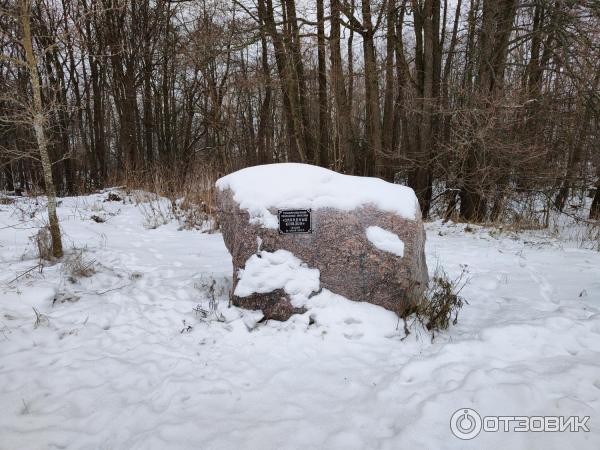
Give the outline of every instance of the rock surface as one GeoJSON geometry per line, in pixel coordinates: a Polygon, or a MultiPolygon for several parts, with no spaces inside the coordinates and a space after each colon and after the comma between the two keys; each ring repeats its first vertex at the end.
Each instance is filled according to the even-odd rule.
{"type": "MultiPolygon", "coordinates": [[[[424,254],[425,234],[418,205],[414,207],[412,214],[382,209],[380,205],[370,202],[359,203],[349,210],[346,202],[342,210],[335,207],[335,199],[320,200],[314,195],[304,200],[297,197],[298,189],[289,199],[279,196],[277,202],[264,201],[264,216],[277,216],[278,209],[312,208],[312,234],[281,234],[264,220],[257,220],[254,211],[243,207],[244,185],[222,181],[236,176],[237,172],[218,181],[215,199],[224,241],[233,258],[233,303],[241,307],[263,310],[265,317],[285,321],[291,314],[302,312],[301,308],[294,307],[284,289],[235,295],[240,275],[252,256],[261,252],[273,252],[287,250],[309,267],[319,269],[321,287],[352,300],[372,303],[401,314],[411,305],[411,299],[425,289],[428,281],[427,268],[424,254]],[[403,245],[403,253],[383,250],[387,247],[367,237],[368,227],[377,227],[397,236],[403,245]],[[315,208],[315,201],[326,206],[315,208]]],[[[261,179],[267,170],[288,172],[289,182],[302,185],[304,167],[313,172],[317,170],[328,176],[327,184],[342,176],[345,184],[351,187],[354,178],[359,186],[365,179],[384,185],[386,195],[396,186],[378,180],[342,175],[320,168],[295,164],[276,164],[246,169],[240,172],[256,170],[262,175],[256,179],[245,175],[253,190],[260,195],[261,179]]],[[[398,185],[399,202],[417,202],[413,190],[398,185]]],[[[268,180],[263,180],[265,191],[273,189],[268,180]]],[[[326,186],[319,194],[327,193],[326,186]]],[[[405,207],[399,211],[411,211],[405,207]]],[[[345,195],[352,196],[352,190],[345,195]]]]}

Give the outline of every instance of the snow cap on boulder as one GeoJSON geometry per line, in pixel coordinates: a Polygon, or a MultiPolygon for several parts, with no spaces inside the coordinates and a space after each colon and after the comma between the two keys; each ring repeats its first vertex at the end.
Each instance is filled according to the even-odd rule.
{"type": "MultiPolygon", "coordinates": [[[[428,278],[424,252],[425,234],[417,199],[413,189],[374,178],[344,175],[316,166],[293,163],[283,163],[246,168],[219,179],[216,184],[216,204],[224,241],[233,258],[233,303],[239,306],[262,310],[268,318],[270,311],[277,311],[274,318],[284,320],[293,313],[300,312],[282,285],[269,294],[264,287],[250,293],[246,287],[253,285],[247,278],[261,266],[256,259],[282,249],[294,256],[288,260],[319,271],[321,287],[353,300],[373,303],[402,314],[427,284],[428,278]],[[305,233],[280,234],[279,210],[308,210],[310,224],[305,233]],[[244,289],[237,289],[241,275],[244,289]],[[277,302],[290,307],[274,308],[277,302]]],[[[307,273],[295,270],[289,273],[307,273]]]]}
{"type": "Polygon", "coordinates": [[[251,222],[267,228],[278,229],[277,213],[271,210],[302,208],[315,210],[329,208],[345,211],[351,211],[365,205],[371,205],[382,211],[393,213],[405,219],[415,220],[418,208],[418,201],[414,192],[411,188],[397,184],[393,184],[377,178],[352,176],[342,174],[317,166],[295,163],[280,163],[246,168],[223,177],[217,181],[216,185],[219,190],[231,189],[234,199],[241,209],[247,211],[251,222]]]}

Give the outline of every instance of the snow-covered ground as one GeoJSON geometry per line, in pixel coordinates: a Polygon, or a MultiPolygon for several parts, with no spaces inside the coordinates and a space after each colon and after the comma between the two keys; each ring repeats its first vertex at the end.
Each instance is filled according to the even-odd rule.
{"type": "Polygon", "coordinates": [[[431,273],[439,263],[453,279],[465,270],[469,281],[461,293],[469,303],[461,311],[457,325],[432,340],[426,332],[417,328],[406,338],[394,315],[376,306],[352,302],[331,294],[311,302],[309,312],[285,322],[256,323],[261,315],[227,306],[232,263],[220,235],[181,230],[175,221],[149,229],[148,209],[118,202],[104,202],[106,193],[62,200],[59,212],[68,249],[83,249],[83,261],[97,270],[91,277],[72,280],[62,264],[49,265],[16,278],[37,264],[35,248],[29,238],[40,224],[31,214],[36,207],[31,200],[21,199],[17,205],[0,206],[0,449],[352,449],[447,448],[600,449],[600,253],[537,231],[516,235],[475,227],[467,233],[463,224],[427,224],[427,258],[431,273]],[[473,440],[461,441],[450,433],[450,418],[458,408],[472,408],[482,416],[590,416],[587,433],[483,432],[473,440]],[[107,219],[103,224],[90,220],[92,214],[107,219]],[[209,305],[213,295],[219,306],[215,313],[209,305]]]}

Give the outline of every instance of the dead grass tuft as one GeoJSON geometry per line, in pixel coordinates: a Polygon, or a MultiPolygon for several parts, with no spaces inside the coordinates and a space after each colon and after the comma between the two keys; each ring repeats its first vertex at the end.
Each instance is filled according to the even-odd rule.
{"type": "Polygon", "coordinates": [[[35,314],[34,329],[36,329],[41,326],[48,326],[49,324],[49,319],[46,315],[39,312],[36,308],[32,308],[35,314]]]}
{"type": "Polygon", "coordinates": [[[134,198],[135,202],[142,210],[149,228],[155,228],[173,220],[177,220],[182,229],[193,229],[208,232],[215,231],[218,227],[215,210],[213,203],[214,184],[219,176],[219,172],[212,164],[199,162],[188,166],[169,169],[158,167],[145,173],[129,174],[125,184],[130,193],[135,189],[154,194],[156,198],[134,198]]]}
{"type": "Polygon", "coordinates": [[[43,226],[45,227],[40,228],[36,234],[31,238],[35,244],[37,249],[39,259],[51,261],[53,259],[52,244],[52,240],[50,231],[48,226],[43,226]]]}
{"type": "Polygon", "coordinates": [[[70,282],[75,283],[78,279],[90,277],[96,273],[95,263],[97,262],[94,259],[86,260],[83,255],[83,250],[76,250],[75,252],[67,257],[63,265],[62,271],[70,282]]]}

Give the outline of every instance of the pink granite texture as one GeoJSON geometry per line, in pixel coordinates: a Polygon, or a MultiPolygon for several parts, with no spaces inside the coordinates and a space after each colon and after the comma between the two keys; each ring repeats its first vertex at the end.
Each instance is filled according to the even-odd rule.
{"type": "MultiPolygon", "coordinates": [[[[288,250],[309,266],[320,270],[321,287],[352,300],[373,303],[401,315],[413,305],[415,298],[425,290],[428,282],[428,274],[424,251],[426,237],[419,210],[415,220],[408,220],[393,213],[380,210],[373,206],[366,205],[351,211],[343,211],[330,208],[312,210],[312,234],[280,234],[277,229],[264,228],[257,224],[250,224],[248,212],[239,208],[231,190],[217,190],[215,199],[223,238],[233,260],[233,281],[232,300],[235,305],[249,309],[261,309],[267,318],[285,320],[295,313],[301,313],[302,309],[294,308],[282,290],[266,294],[254,294],[247,297],[238,297],[233,294],[238,281],[238,270],[243,269],[247,261],[258,249],[258,237],[262,241],[261,250],[273,252],[280,249],[288,250]],[[377,249],[366,237],[366,229],[370,226],[377,226],[396,234],[404,243],[404,257],[377,249]]],[[[277,209],[272,209],[271,213],[277,216],[277,209]]]]}

